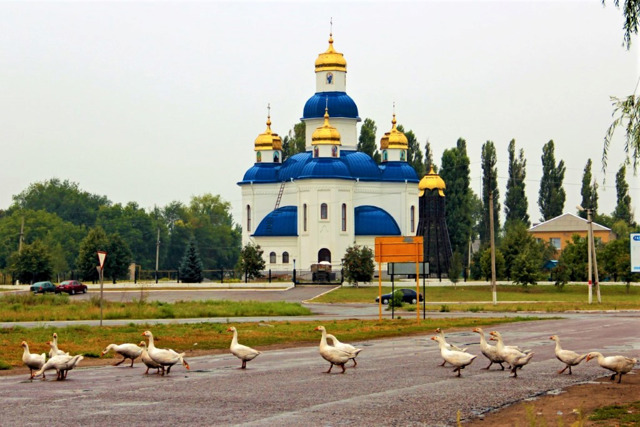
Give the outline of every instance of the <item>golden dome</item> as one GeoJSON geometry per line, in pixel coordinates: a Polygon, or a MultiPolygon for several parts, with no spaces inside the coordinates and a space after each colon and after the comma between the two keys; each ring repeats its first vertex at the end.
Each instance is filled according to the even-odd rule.
{"type": "Polygon", "coordinates": [[[389,138],[390,132],[386,132],[380,141],[380,146],[382,150],[388,149],[389,147],[389,138]]]}
{"type": "Polygon", "coordinates": [[[404,133],[397,130],[396,125],[396,121],[395,114],[394,112],[392,122],[392,128],[389,134],[388,141],[388,148],[403,149],[405,150],[408,149],[408,140],[404,133]]]}
{"type": "Polygon", "coordinates": [[[346,72],[346,61],[344,58],[342,53],[339,53],[334,50],[332,34],[330,32],[329,45],[327,50],[319,55],[315,62],[315,72],[324,71],[342,71],[346,72]]]}
{"type": "Polygon", "coordinates": [[[260,134],[255,140],[255,146],[254,151],[274,150],[282,150],[282,141],[280,136],[276,133],[272,133],[270,126],[271,126],[270,115],[268,115],[267,123],[267,128],[265,132],[260,134]]]}
{"type": "Polygon", "coordinates": [[[429,172],[422,178],[419,183],[419,197],[423,197],[425,190],[432,190],[437,189],[440,196],[444,198],[444,190],[446,189],[446,185],[443,179],[439,175],[435,173],[432,165],[429,172]]]}
{"type": "Polygon", "coordinates": [[[327,107],[326,109],[325,107],[324,122],[323,126],[319,127],[313,132],[312,137],[312,145],[341,145],[340,138],[340,134],[338,130],[334,127],[329,124],[329,116],[327,107]]]}

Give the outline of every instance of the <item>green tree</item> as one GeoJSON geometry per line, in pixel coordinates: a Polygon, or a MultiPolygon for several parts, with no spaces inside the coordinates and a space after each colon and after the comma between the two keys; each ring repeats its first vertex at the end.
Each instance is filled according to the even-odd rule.
{"type": "Polygon", "coordinates": [[[629,186],[626,180],[626,166],[623,164],[616,174],[616,183],[617,203],[614,211],[612,215],[615,219],[625,221],[628,225],[633,225],[634,223],[631,211],[631,198],[629,194],[629,186]]]}
{"type": "Polygon", "coordinates": [[[598,187],[596,180],[593,178],[591,170],[592,168],[592,162],[589,158],[584,169],[582,181],[581,193],[582,197],[581,206],[585,208],[584,210],[578,210],[578,215],[587,220],[587,215],[586,208],[592,209],[593,215],[597,215],[598,199],[597,189],[598,187]]]}
{"type": "Polygon", "coordinates": [[[499,214],[500,210],[499,195],[497,175],[497,159],[495,146],[492,141],[487,141],[482,147],[481,161],[483,173],[483,192],[482,196],[483,200],[483,225],[480,229],[480,239],[482,244],[490,244],[490,195],[492,194],[494,230],[500,230],[500,221],[499,214]]]}
{"type": "Polygon", "coordinates": [[[536,259],[532,256],[530,248],[525,248],[521,253],[516,256],[511,267],[511,273],[514,284],[521,284],[525,286],[528,284],[536,284],[541,272],[540,266],[536,259]]]}
{"type": "Polygon", "coordinates": [[[343,258],[344,279],[349,283],[357,287],[359,282],[371,282],[374,272],[374,254],[372,250],[366,246],[362,247],[355,245],[347,248],[346,252],[343,258]]]}
{"type": "Polygon", "coordinates": [[[588,257],[587,250],[587,240],[577,235],[573,235],[571,241],[567,243],[567,244],[562,251],[558,261],[558,268],[562,274],[565,281],[585,281],[587,278],[588,265],[587,264],[588,257]]]}
{"type": "Polygon", "coordinates": [[[427,139],[426,145],[425,143],[424,167],[425,173],[429,173],[432,167],[434,172],[437,173],[438,169],[436,164],[434,163],[433,156],[433,151],[430,143],[427,139]]]}
{"type": "Polygon", "coordinates": [[[132,254],[127,244],[118,233],[116,233],[109,236],[108,243],[107,256],[105,260],[105,276],[110,278],[115,285],[117,279],[126,278],[128,274],[130,265],[132,260],[132,254]]]}
{"type": "Polygon", "coordinates": [[[454,148],[444,150],[442,157],[440,175],[445,182],[447,187],[445,195],[446,221],[453,252],[467,255],[469,241],[473,237],[472,198],[473,193],[470,188],[470,161],[467,154],[466,141],[460,138],[454,148]]]}
{"type": "Polygon", "coordinates": [[[198,250],[196,239],[191,239],[186,249],[180,266],[179,273],[180,280],[184,283],[201,283],[203,280],[203,265],[198,250]]]}
{"type": "Polygon", "coordinates": [[[381,156],[377,148],[376,138],[377,128],[375,121],[369,118],[366,118],[360,130],[360,134],[357,146],[357,151],[363,152],[367,154],[371,157],[379,164],[381,160],[381,156]]]}
{"type": "Polygon", "coordinates": [[[11,257],[11,269],[14,273],[16,279],[23,283],[33,283],[39,281],[48,280],[52,277],[53,271],[51,256],[48,249],[40,241],[36,240],[31,244],[24,244],[21,252],[14,252],[11,257]]]}
{"type": "Polygon", "coordinates": [[[407,138],[408,142],[407,159],[407,163],[411,165],[414,169],[419,179],[425,175],[423,155],[419,144],[415,135],[413,131],[411,130],[405,132],[403,125],[398,125],[397,130],[404,133],[407,138]]]}
{"type": "Polygon", "coordinates": [[[288,135],[284,136],[282,144],[283,156],[283,161],[292,156],[298,153],[305,151],[306,143],[306,126],[304,122],[301,121],[294,126],[293,130],[289,130],[288,135]]]}
{"type": "Polygon", "coordinates": [[[623,281],[629,283],[633,280],[639,278],[637,273],[635,274],[631,272],[630,257],[630,240],[628,235],[618,239],[610,241],[602,248],[601,252],[597,254],[599,263],[603,265],[603,271],[615,281],[623,281]]]}
{"type": "Polygon", "coordinates": [[[262,256],[264,252],[259,245],[255,245],[250,242],[241,249],[239,261],[238,262],[238,269],[244,274],[246,278],[251,279],[262,276],[261,272],[265,269],[266,263],[262,256]]]}
{"type": "Polygon", "coordinates": [[[515,222],[523,222],[528,228],[530,225],[530,218],[528,214],[528,202],[525,190],[526,166],[526,160],[524,156],[524,150],[520,149],[518,156],[516,158],[515,140],[511,139],[508,149],[509,157],[509,174],[506,188],[505,203],[505,226],[510,223],[515,222]]]}
{"type": "Polygon", "coordinates": [[[454,284],[454,286],[458,283],[463,272],[463,256],[455,251],[452,256],[450,267],[448,273],[448,277],[450,281],[454,284]]]}
{"type": "Polygon", "coordinates": [[[550,244],[541,241],[539,242],[528,232],[527,227],[523,222],[518,221],[514,221],[505,226],[505,234],[500,243],[500,250],[504,257],[505,263],[505,276],[516,283],[525,284],[535,284],[536,281],[542,270],[543,265],[550,259],[554,257],[556,251],[550,244]]]}
{"type": "MultiPolygon", "coordinates": [[[[481,266],[482,275],[486,280],[490,280],[491,276],[491,252],[490,247],[481,252],[480,264],[481,266]]],[[[502,280],[505,276],[505,268],[506,266],[504,257],[502,253],[498,248],[495,252],[495,256],[496,276],[497,280],[502,280]]]]}
{"type": "Polygon", "coordinates": [[[551,139],[543,148],[542,162],[543,172],[540,184],[538,203],[542,214],[541,221],[546,221],[562,214],[566,197],[565,191],[562,187],[566,168],[563,160],[556,165],[554,151],[554,143],[551,139]]]}
{"type": "MultiPolygon", "coordinates": [[[[615,118],[605,134],[602,161],[606,170],[608,151],[616,128],[621,127],[625,129],[626,133],[624,151],[627,157],[627,162],[630,162],[630,156],[633,160],[634,171],[637,171],[637,167],[640,160],[640,97],[633,94],[624,98],[610,97],[614,107],[613,115],[615,118]]],[[[640,17],[640,0],[624,0],[622,8],[625,20],[624,27],[624,43],[628,51],[631,44],[631,36],[638,33],[638,21],[640,17]]],[[[614,0],[614,5],[619,8],[620,0],[614,0]]]]}
{"type": "Polygon", "coordinates": [[[98,209],[103,206],[108,206],[112,203],[104,196],[99,196],[80,190],[78,184],[67,180],[63,181],[55,178],[48,181],[34,183],[18,195],[13,196],[14,204],[10,207],[11,212],[21,209],[42,210],[56,214],[65,221],[78,225],[84,225],[91,228],[95,223],[98,209]]]}
{"type": "MultiPolygon", "coordinates": [[[[105,231],[101,227],[97,226],[90,230],[86,237],[81,241],[76,262],[76,267],[84,281],[96,281],[100,279],[96,267],[98,264],[97,251],[106,251],[109,258],[108,249],[109,251],[109,240],[105,231]]],[[[109,278],[109,273],[105,266],[105,275],[109,278]]]]}

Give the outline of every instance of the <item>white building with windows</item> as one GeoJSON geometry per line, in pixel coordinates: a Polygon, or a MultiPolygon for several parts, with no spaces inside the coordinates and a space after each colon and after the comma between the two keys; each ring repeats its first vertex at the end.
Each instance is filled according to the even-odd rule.
{"type": "Polygon", "coordinates": [[[357,151],[359,114],[356,104],[346,92],[347,65],[342,53],[335,52],[331,34],[328,49],[319,55],[315,63],[316,91],[305,104],[302,118],[306,126],[306,151],[294,155],[282,162],[282,140],[271,128],[271,117],[267,118],[267,130],[256,138],[254,145],[256,160],[238,184],[241,188],[243,205],[242,230],[242,244],[255,243],[263,249],[267,268],[275,270],[291,270],[295,259],[297,269],[309,269],[312,264],[327,261],[338,267],[347,248],[354,245],[373,247],[376,236],[415,235],[418,221],[418,177],[413,169],[406,161],[408,145],[406,136],[396,129],[395,113],[392,122],[392,127],[379,142],[383,162],[378,166],[369,155],[357,151]]]}

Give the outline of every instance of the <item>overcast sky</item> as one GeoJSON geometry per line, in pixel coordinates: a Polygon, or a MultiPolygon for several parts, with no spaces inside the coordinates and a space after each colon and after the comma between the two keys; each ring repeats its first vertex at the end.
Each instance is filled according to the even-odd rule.
{"type": "MultiPolygon", "coordinates": [[[[347,91],[358,105],[360,117],[373,119],[378,127],[377,142],[389,128],[394,101],[399,124],[414,131],[422,147],[429,139],[438,165],[443,151],[454,146],[459,137],[466,138],[471,161],[473,191],[481,193],[480,147],[489,139],[497,146],[500,200],[504,209],[505,182],[508,172],[508,142],[514,138],[527,157],[527,192],[532,222],[541,218],[537,203],[543,144],[554,139],[557,159],[566,161],[566,212],[576,212],[584,166],[591,157],[600,187],[599,212],[611,213],[616,205],[615,175],[623,158],[623,132],[617,134],[606,175],[601,170],[603,138],[612,118],[611,97],[633,94],[638,82],[639,56],[637,37],[630,52],[623,48],[623,16],[610,0],[604,8],[600,1],[531,1],[319,2],[0,2],[0,210],[9,207],[13,198],[31,183],[56,177],[77,182],[85,191],[105,195],[115,203],[138,202],[144,209],[178,200],[187,204],[192,196],[213,192],[232,204],[235,220],[241,218],[241,190],[236,184],[254,161],[253,141],[265,128],[267,104],[271,103],[272,130],[284,136],[300,118],[305,102],[315,91],[314,60],[326,49],[331,17],[336,50],[343,53],[348,63],[347,91]]],[[[627,174],[636,219],[640,219],[640,178],[627,174]]]]}

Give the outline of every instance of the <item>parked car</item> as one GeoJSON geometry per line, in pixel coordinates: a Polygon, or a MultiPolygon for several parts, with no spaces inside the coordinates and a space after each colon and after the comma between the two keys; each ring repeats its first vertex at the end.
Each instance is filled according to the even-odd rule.
{"type": "MultiPolygon", "coordinates": [[[[416,295],[416,291],[411,289],[399,289],[394,291],[397,293],[399,292],[402,293],[402,302],[407,303],[416,304],[417,300],[416,295]]],[[[388,304],[392,297],[392,293],[382,295],[382,304],[388,304]]],[[[424,299],[422,294],[419,294],[419,300],[422,301],[424,299]]],[[[379,303],[379,297],[376,297],[375,301],[379,303]]]]}
{"type": "Polygon", "coordinates": [[[78,293],[87,293],[87,286],[76,280],[68,280],[63,282],[56,288],[55,292],[58,293],[65,292],[71,295],[78,293]]]}
{"type": "Polygon", "coordinates": [[[34,293],[34,294],[41,293],[54,292],[54,293],[58,292],[56,287],[52,282],[48,281],[43,281],[41,282],[37,282],[30,286],[30,291],[34,293]]]}

